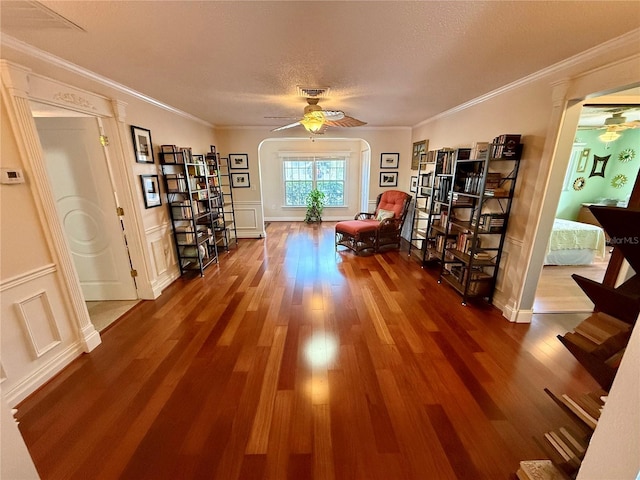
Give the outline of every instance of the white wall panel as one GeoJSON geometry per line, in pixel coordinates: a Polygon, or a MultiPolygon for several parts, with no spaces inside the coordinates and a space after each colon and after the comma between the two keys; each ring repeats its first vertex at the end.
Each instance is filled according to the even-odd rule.
{"type": "Polygon", "coordinates": [[[244,201],[234,201],[234,206],[237,234],[239,238],[261,238],[265,236],[264,221],[262,213],[262,206],[260,202],[244,201]]]}
{"type": "Polygon", "coordinates": [[[69,314],[70,308],[66,301],[61,286],[60,273],[54,265],[46,265],[39,269],[27,272],[22,275],[10,278],[0,284],[3,299],[0,303],[0,326],[2,333],[0,340],[0,351],[4,380],[2,384],[3,396],[12,407],[52,377],[71,361],[84,351],[77,334],[77,327],[69,314]]]}
{"type": "Polygon", "coordinates": [[[25,328],[34,353],[36,357],[40,357],[61,343],[61,338],[49,300],[45,291],[40,291],[31,296],[16,303],[17,311],[25,328]]]}

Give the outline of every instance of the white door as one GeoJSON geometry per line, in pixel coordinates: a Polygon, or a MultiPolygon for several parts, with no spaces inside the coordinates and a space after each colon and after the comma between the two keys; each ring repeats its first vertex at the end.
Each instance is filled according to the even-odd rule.
{"type": "Polygon", "coordinates": [[[47,170],[59,215],[76,268],[85,300],[90,301],[119,300],[133,300],[138,298],[134,280],[131,276],[131,267],[121,221],[117,214],[113,187],[104,149],[100,142],[100,133],[97,119],[92,117],[70,118],[35,118],[36,124],[43,149],[47,170]]]}

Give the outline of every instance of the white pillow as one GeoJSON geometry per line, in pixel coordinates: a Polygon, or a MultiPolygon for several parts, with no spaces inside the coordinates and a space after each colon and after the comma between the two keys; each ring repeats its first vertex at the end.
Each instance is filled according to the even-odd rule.
{"type": "Polygon", "coordinates": [[[379,209],[376,218],[377,221],[381,222],[389,218],[394,218],[396,214],[392,211],[381,209],[379,209]]]}

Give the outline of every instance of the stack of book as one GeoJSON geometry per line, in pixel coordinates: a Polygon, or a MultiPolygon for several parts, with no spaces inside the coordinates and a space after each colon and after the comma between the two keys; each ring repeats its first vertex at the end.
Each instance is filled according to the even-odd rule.
{"type": "Polygon", "coordinates": [[[584,423],[592,429],[596,427],[608,395],[607,391],[599,390],[579,395],[572,395],[564,394],[559,398],[569,409],[576,416],[584,423]]]}
{"type": "Polygon", "coordinates": [[[496,188],[489,188],[485,189],[485,191],[484,195],[488,197],[504,198],[509,196],[509,191],[505,189],[498,187],[496,188]]]}
{"type": "Polygon", "coordinates": [[[483,250],[481,250],[474,253],[473,256],[474,259],[479,260],[485,261],[490,260],[493,258],[492,254],[487,251],[483,250]]]}
{"type": "Polygon", "coordinates": [[[521,151],[520,144],[521,134],[503,134],[493,139],[493,143],[492,158],[501,159],[519,159],[521,151]]]}
{"type": "Polygon", "coordinates": [[[485,189],[490,189],[492,190],[500,187],[501,182],[502,178],[502,174],[500,173],[494,173],[488,172],[486,178],[485,189]]]}
{"type": "Polygon", "coordinates": [[[517,476],[519,480],[565,480],[566,476],[549,460],[529,460],[520,462],[520,467],[517,472],[517,476]]]}
{"type": "Polygon", "coordinates": [[[453,201],[453,205],[457,206],[461,206],[472,205],[474,200],[470,197],[466,196],[461,196],[457,193],[454,192],[449,194],[453,195],[452,196],[453,201]]]}
{"type": "Polygon", "coordinates": [[[586,354],[598,359],[610,368],[615,369],[618,367],[631,333],[631,325],[603,312],[595,312],[584,320],[574,328],[574,332],[569,332],[564,335],[563,339],[578,347],[586,354]]]}

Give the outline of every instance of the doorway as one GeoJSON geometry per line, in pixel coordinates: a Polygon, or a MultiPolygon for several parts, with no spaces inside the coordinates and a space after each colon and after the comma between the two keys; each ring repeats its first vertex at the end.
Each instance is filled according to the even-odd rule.
{"type": "MultiPolygon", "coordinates": [[[[600,226],[589,209],[589,205],[606,205],[627,208],[639,173],[638,162],[633,162],[640,139],[640,131],[634,128],[640,117],[640,105],[624,103],[588,104],[583,106],[555,215],[556,219],[580,222],[580,226],[600,226]],[[607,138],[602,134],[617,133],[607,138]]],[[[533,313],[581,313],[593,311],[593,304],[570,276],[574,273],[600,283],[604,280],[611,255],[611,246],[607,243],[604,249],[604,256],[579,260],[578,250],[554,251],[554,255],[566,253],[567,261],[543,266],[533,302],[533,313]]],[[[605,231],[604,237],[609,241],[605,231]]]]}
{"type": "Polygon", "coordinates": [[[100,119],[92,116],[59,110],[53,112],[51,107],[41,108],[35,103],[32,110],[44,156],[48,180],[52,190],[58,215],[91,321],[99,332],[111,324],[138,301],[138,295],[132,271],[123,222],[116,212],[117,205],[113,179],[104,146],[100,143],[101,133],[100,119]]]}

